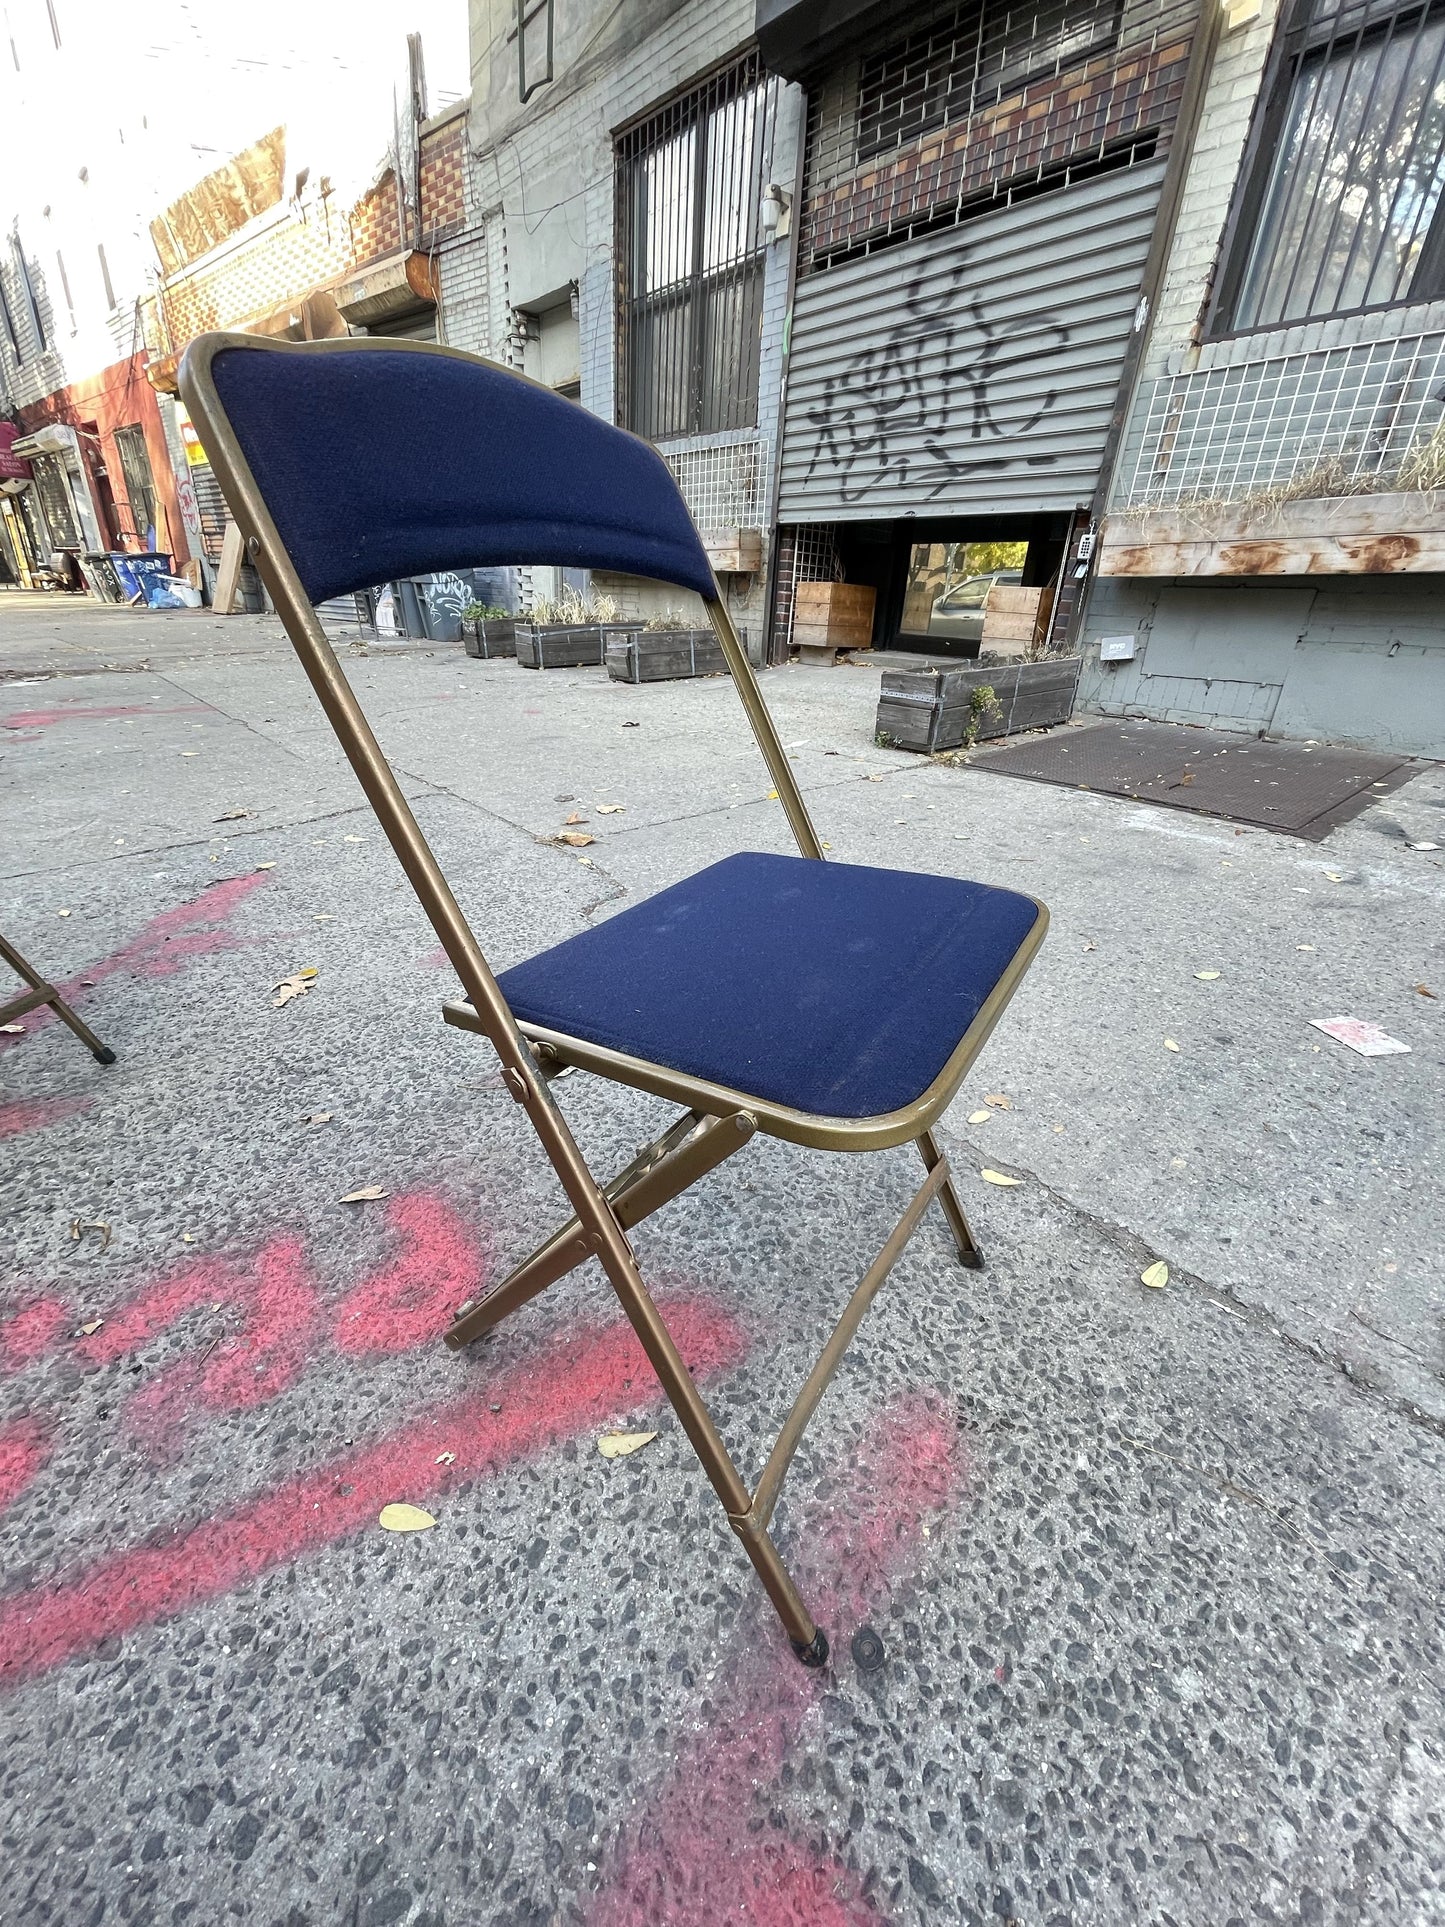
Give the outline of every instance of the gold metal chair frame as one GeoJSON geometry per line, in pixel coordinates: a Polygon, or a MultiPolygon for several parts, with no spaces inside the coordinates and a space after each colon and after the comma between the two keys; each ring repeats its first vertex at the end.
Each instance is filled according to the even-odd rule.
{"type": "Polygon", "coordinates": [[[104,1044],[63,998],[58,990],[4,938],[0,935],[0,958],[31,988],[0,1005],[0,1024],[7,1024],[43,1006],[51,1007],[57,1016],[89,1049],[99,1064],[108,1065],[116,1061],[115,1052],[104,1044]]]}
{"type": "MultiPolygon", "coordinates": [[[[478,359],[459,350],[391,338],[357,338],[300,344],[241,334],[208,334],[190,344],[179,367],[179,388],[257,568],[331,725],[467,995],[443,1007],[444,1021],[490,1039],[512,1096],[525,1109],[575,1214],[481,1300],[461,1310],[444,1337],[448,1347],[462,1348],[592,1256],[599,1260],[799,1657],[809,1665],[825,1665],[829,1647],[780,1557],[769,1528],[786,1472],[807,1425],[875,1295],[935,1197],[941,1204],[963,1265],[981,1270],[983,1260],[932,1130],[1011,998],[1047,930],[1046,908],[933,1083],[910,1106],[861,1119],[814,1116],[562,1034],[517,1022],[364,716],[278,533],[216,390],[210,364],[226,348],[293,354],[400,352],[478,359]],[[739,1150],[759,1131],[805,1147],[857,1152],[915,1143],[927,1174],[880,1252],[851,1295],[784,1423],[754,1491],[749,1492],[643,1280],[629,1230],[739,1150]],[[572,1066],[681,1104],[684,1114],[611,1180],[600,1183],[586,1164],[550,1088],[552,1077],[572,1066]]],[[[752,669],[714,583],[706,611],[802,857],[822,861],[823,850],[752,669]]]]}

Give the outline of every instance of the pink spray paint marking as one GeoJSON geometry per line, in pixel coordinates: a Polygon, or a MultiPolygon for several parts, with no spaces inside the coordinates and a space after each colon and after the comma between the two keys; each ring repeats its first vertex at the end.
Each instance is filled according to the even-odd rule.
{"type": "MultiPolygon", "coordinates": [[[[237,940],[225,926],[242,903],[269,878],[265,871],[213,884],[199,896],[155,917],[122,948],[87,968],[82,974],[59,987],[67,1002],[79,1002],[82,992],[121,971],[154,978],[168,975],[193,958],[236,946],[237,940]]],[[[50,1006],[41,1006],[26,1017],[26,1036],[31,1035],[55,1019],[50,1006]]],[[[0,1049],[24,1042],[23,1037],[0,1036],[0,1049]]]]}
{"type": "Polygon", "coordinates": [[[6,1509],[29,1484],[49,1456],[51,1448],[49,1428],[38,1416],[24,1416],[0,1428],[0,1511],[6,1509]]]}
{"type": "Polygon", "coordinates": [[[277,1396],[298,1379],[307,1361],[307,1342],[320,1312],[320,1299],[308,1274],[303,1249],[296,1239],[274,1238],[245,1266],[220,1258],[203,1259],[173,1278],[150,1287],[75,1346],[77,1357],[100,1366],[122,1358],[199,1308],[223,1307],[227,1331],[199,1357],[177,1360],[127,1401],[126,1420],[155,1458],[164,1461],[175,1457],[188,1426],[206,1412],[250,1409],[277,1396]],[[233,1327],[238,1310],[243,1320],[239,1333],[233,1327]]]}
{"type": "Polygon", "coordinates": [[[87,1111],[95,1101],[90,1097],[62,1097],[46,1099],[20,1100],[0,1107],[0,1141],[34,1131],[87,1111]]]}
{"type": "MultiPolygon", "coordinates": [[[[880,1918],[849,1869],[806,1843],[749,1828],[775,1799],[774,1784],[818,1700],[820,1678],[780,1651],[771,1627],[762,1650],[750,1644],[716,1689],[722,1715],[715,1728],[683,1752],[669,1784],[629,1835],[615,1875],[588,1916],[589,1927],[696,1927],[703,1921],[739,1922],[744,1927],[877,1927],[880,1918]]],[[[889,1586],[913,1564],[926,1518],[953,1502],[965,1478],[957,1427],[943,1399],[921,1395],[908,1400],[884,1422],[845,1479],[847,1492],[799,1573],[802,1592],[837,1640],[884,1604],[889,1586]]]]}
{"type": "Polygon", "coordinates": [[[333,1341],[342,1352],[352,1355],[386,1354],[408,1349],[440,1335],[461,1303],[480,1294],[490,1262],[490,1242],[479,1243],[477,1236],[441,1198],[416,1193],[395,1199],[388,1208],[389,1224],[405,1240],[394,1262],[358,1284],[335,1311],[333,1341]]]}
{"type": "MultiPolygon", "coordinates": [[[[278,1485],[221,1517],[179,1528],[168,1542],[123,1550],[55,1583],[29,1588],[0,1602],[0,1682],[15,1683],[94,1650],[102,1641],[162,1621],[260,1578],[265,1572],[373,1526],[381,1506],[395,1500],[426,1501],[444,1497],[470,1481],[492,1475],[660,1395],[657,1382],[630,1325],[619,1321],[568,1333],[482,1390],[419,1415],[366,1448],[278,1485]],[[436,1463],[442,1452],[456,1454],[452,1465],[436,1463]]],[[[737,1324],[706,1301],[691,1300],[664,1307],[670,1327],[688,1365],[701,1376],[737,1363],[747,1348],[737,1324]]],[[[446,1517],[435,1540],[444,1546],[446,1517]]]]}
{"type": "Polygon", "coordinates": [[[13,712],[0,723],[5,729],[43,729],[65,721],[105,721],[127,717],[188,714],[214,713],[208,705],[201,704],[169,705],[84,706],[80,705],[13,712]]]}
{"type": "Polygon", "coordinates": [[[68,1307],[57,1298],[46,1296],[32,1302],[0,1326],[0,1372],[10,1375],[26,1368],[46,1355],[72,1321],[68,1307]]]}

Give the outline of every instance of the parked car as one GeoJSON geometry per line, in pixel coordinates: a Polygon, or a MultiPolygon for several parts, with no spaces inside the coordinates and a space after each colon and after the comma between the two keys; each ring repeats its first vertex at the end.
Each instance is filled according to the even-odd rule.
{"type": "Polygon", "coordinates": [[[928,627],[929,636],[956,642],[981,643],[985,612],[989,594],[996,585],[1017,586],[1021,585],[1021,570],[1002,570],[966,577],[955,583],[936,598],[931,609],[928,627]]]}

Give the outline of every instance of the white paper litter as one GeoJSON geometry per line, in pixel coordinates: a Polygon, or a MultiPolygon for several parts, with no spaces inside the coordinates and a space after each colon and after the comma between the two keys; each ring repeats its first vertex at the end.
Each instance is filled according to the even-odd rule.
{"type": "Polygon", "coordinates": [[[1358,1053],[1370,1057],[1410,1052],[1412,1047],[1391,1037],[1377,1024],[1356,1018],[1341,1017],[1327,1020],[1310,1020],[1311,1026],[1324,1032],[1358,1053]]]}

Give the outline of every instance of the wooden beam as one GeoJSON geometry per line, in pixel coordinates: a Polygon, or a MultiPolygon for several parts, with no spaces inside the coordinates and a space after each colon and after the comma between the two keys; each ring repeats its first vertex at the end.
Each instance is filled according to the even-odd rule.
{"type": "Polygon", "coordinates": [[[235,607],[241,570],[244,560],[244,541],[238,525],[233,521],[228,521],[226,525],[213,602],[214,614],[228,615],[236,612],[235,607]]]}

